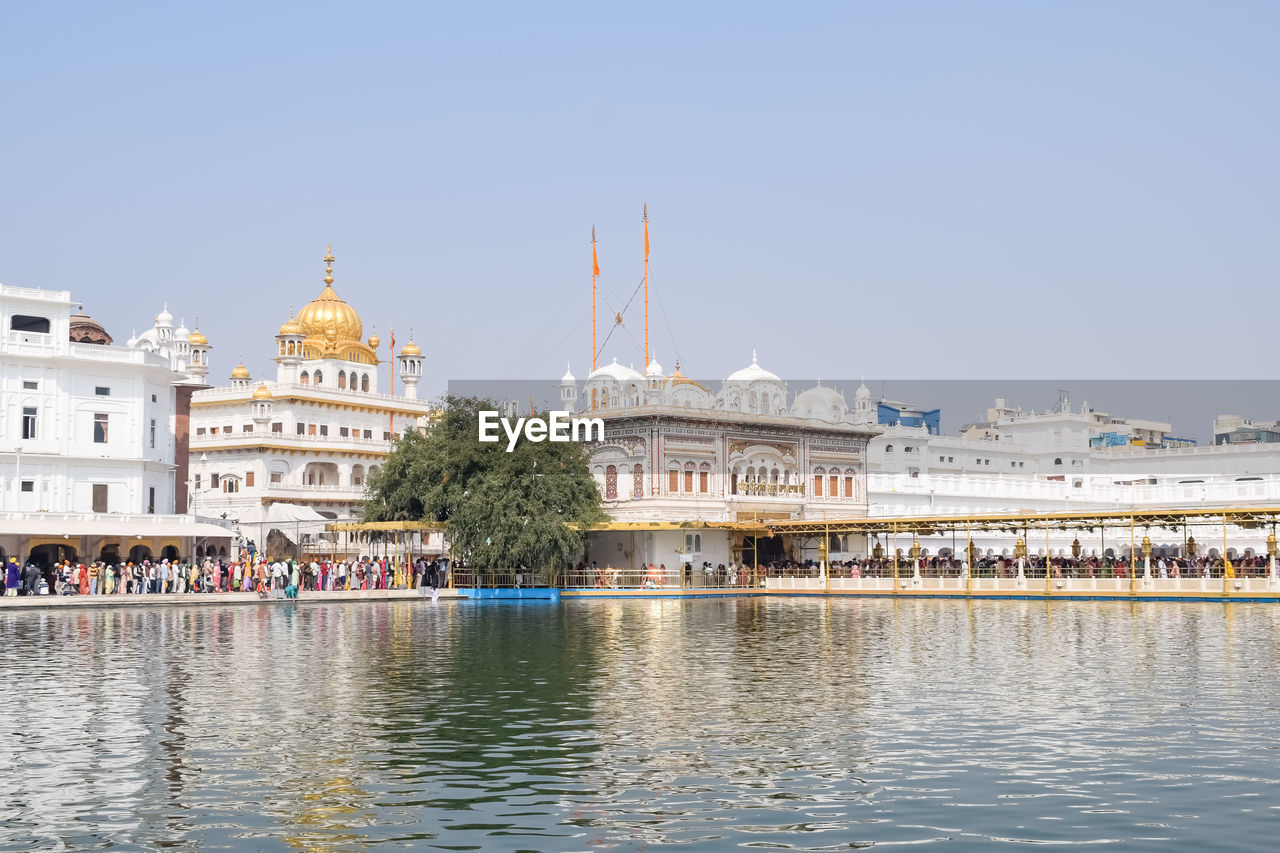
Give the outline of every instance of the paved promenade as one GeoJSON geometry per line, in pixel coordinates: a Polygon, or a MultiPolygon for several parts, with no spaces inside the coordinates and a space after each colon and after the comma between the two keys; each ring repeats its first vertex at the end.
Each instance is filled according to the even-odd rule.
{"type": "MultiPolygon", "coordinates": [[[[286,602],[270,598],[262,599],[252,593],[231,592],[227,593],[95,595],[0,597],[0,611],[23,609],[46,609],[70,607],[141,607],[171,605],[226,605],[230,604],[270,606],[286,602]]],[[[355,590],[351,591],[301,592],[294,603],[326,603],[401,600],[409,600],[429,602],[431,594],[421,595],[418,590],[355,590]]],[[[463,598],[456,590],[440,589],[440,600],[463,598]]]]}

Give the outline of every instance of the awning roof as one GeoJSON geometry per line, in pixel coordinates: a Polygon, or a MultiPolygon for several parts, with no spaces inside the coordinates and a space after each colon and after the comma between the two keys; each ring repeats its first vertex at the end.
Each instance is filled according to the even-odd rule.
{"type": "Polygon", "coordinates": [[[1037,513],[977,514],[970,516],[900,516],[763,522],[774,533],[804,534],[841,533],[882,533],[894,531],[919,535],[935,535],[947,532],[982,531],[1020,532],[1027,529],[1048,528],[1056,530],[1138,526],[1220,525],[1225,520],[1227,524],[1253,528],[1280,523],[1280,507],[1203,507],[1037,513]]]}
{"type": "Polygon", "coordinates": [[[108,516],[69,518],[64,516],[13,518],[0,519],[0,535],[35,536],[85,536],[94,537],[107,536],[151,538],[156,537],[184,538],[189,537],[212,538],[230,538],[235,535],[232,531],[218,525],[157,516],[155,521],[141,521],[136,519],[116,518],[108,516]]]}

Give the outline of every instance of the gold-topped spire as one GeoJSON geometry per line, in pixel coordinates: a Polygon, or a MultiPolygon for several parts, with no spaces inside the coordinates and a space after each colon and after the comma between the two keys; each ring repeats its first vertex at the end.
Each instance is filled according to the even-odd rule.
{"type": "Polygon", "coordinates": [[[332,273],[332,265],[335,259],[332,253],[332,247],[330,243],[327,249],[327,253],[323,259],[326,265],[325,270],[326,274],[324,278],[325,283],[329,285],[333,285],[334,279],[332,273]]]}

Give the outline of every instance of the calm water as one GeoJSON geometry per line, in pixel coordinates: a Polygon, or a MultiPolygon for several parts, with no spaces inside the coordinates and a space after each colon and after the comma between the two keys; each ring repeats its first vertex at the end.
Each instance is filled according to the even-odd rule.
{"type": "Polygon", "coordinates": [[[830,850],[901,844],[979,850],[1013,844],[1108,845],[1113,849],[1273,849],[1279,826],[1280,607],[1265,605],[949,602],[722,600],[502,605],[404,603],[0,613],[0,704],[11,726],[0,747],[0,846],[9,847],[195,846],[258,849],[356,849],[375,843],[457,850],[733,849],[830,850]]]}

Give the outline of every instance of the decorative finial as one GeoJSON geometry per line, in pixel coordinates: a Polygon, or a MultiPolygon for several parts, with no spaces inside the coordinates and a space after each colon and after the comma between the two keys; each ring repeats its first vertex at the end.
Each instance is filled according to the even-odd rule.
{"type": "Polygon", "coordinates": [[[596,227],[593,223],[592,230],[592,242],[595,243],[596,241],[596,227]]]}
{"type": "Polygon", "coordinates": [[[326,255],[323,259],[326,265],[325,273],[326,272],[324,280],[327,285],[331,285],[334,281],[332,274],[332,265],[335,259],[332,254],[332,247],[329,243],[326,255]]]}
{"type": "Polygon", "coordinates": [[[754,365],[757,361],[757,351],[753,348],[752,359],[753,359],[753,363],[754,365]]]}
{"type": "Polygon", "coordinates": [[[643,213],[643,217],[647,222],[647,203],[645,203],[643,208],[644,214],[643,213]]]}

